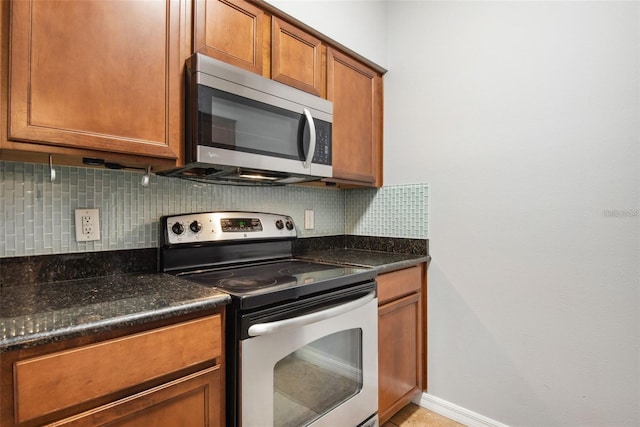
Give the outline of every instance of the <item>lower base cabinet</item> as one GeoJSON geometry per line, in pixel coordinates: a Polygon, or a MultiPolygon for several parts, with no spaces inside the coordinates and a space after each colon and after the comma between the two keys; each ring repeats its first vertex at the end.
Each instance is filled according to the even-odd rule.
{"type": "Polygon", "coordinates": [[[220,427],[224,425],[224,411],[223,310],[218,309],[196,317],[192,315],[178,319],[159,321],[149,325],[131,327],[39,346],[12,351],[0,354],[0,376],[2,392],[0,399],[0,427],[19,426],[182,426],[203,426],[220,427]]]}
{"type": "Polygon", "coordinates": [[[221,387],[221,375],[219,367],[215,367],[171,382],[121,400],[51,424],[53,426],[131,426],[220,426],[219,416],[220,410],[218,403],[220,399],[221,387]]]}
{"type": "Polygon", "coordinates": [[[425,274],[423,265],[413,267],[381,275],[377,277],[379,306],[378,310],[379,366],[379,417],[381,425],[420,394],[423,387],[424,354],[423,350],[424,330],[423,325],[422,300],[425,274]]]}

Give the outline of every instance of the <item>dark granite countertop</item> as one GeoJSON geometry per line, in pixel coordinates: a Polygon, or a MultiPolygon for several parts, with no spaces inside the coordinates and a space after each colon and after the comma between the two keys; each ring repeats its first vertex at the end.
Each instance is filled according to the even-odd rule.
{"type": "Polygon", "coordinates": [[[311,252],[299,255],[300,258],[310,259],[318,261],[352,265],[360,267],[375,268],[379,274],[385,273],[413,266],[431,260],[428,255],[397,253],[347,248],[345,249],[333,249],[311,252]]]}
{"type": "Polygon", "coordinates": [[[231,299],[228,294],[171,275],[159,273],[145,273],[107,276],[39,284],[0,287],[0,352],[33,346],[172,317],[228,304],[231,299]]]}
{"type": "MultiPolygon", "coordinates": [[[[167,274],[157,273],[157,248],[88,253],[33,256],[0,259],[0,352],[29,347],[187,314],[228,304],[231,300],[228,294],[167,274]]],[[[427,239],[400,239],[362,236],[330,236],[328,237],[300,239],[294,243],[294,254],[300,258],[376,269],[379,274],[409,267],[429,260],[427,239]]]]}

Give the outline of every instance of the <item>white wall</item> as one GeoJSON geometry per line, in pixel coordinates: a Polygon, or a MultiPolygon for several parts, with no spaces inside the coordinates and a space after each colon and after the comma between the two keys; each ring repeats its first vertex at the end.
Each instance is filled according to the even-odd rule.
{"type": "Polygon", "coordinates": [[[385,184],[430,182],[430,247],[433,258],[429,273],[429,393],[508,425],[549,426],[640,426],[639,233],[640,154],[639,131],[639,2],[425,2],[389,1],[388,73],[385,78],[385,184]]]}
{"type": "Polygon", "coordinates": [[[273,4],[389,69],[385,79],[385,184],[430,182],[430,247],[433,260],[429,272],[429,393],[508,425],[545,426],[640,426],[640,235],[640,128],[640,14],[638,2],[387,1],[387,23],[378,23],[385,8],[375,1],[301,1],[273,1],[273,4]],[[387,49],[379,53],[380,32],[386,26],[387,49]]]}

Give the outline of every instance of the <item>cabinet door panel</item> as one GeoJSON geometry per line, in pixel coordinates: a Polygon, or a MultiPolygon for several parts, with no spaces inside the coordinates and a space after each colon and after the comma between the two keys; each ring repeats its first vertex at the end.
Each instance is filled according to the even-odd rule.
{"type": "Polygon", "coordinates": [[[319,96],[322,94],[322,45],[320,40],[286,22],[274,17],[272,21],[272,78],[283,83],[319,96]]]}
{"type": "Polygon", "coordinates": [[[379,412],[382,423],[413,399],[415,393],[419,392],[422,372],[420,366],[421,360],[420,313],[420,294],[414,294],[379,307],[379,343],[381,350],[379,354],[379,412]]]}
{"type": "Polygon", "coordinates": [[[223,424],[222,416],[221,393],[223,386],[221,379],[220,367],[218,366],[177,380],[115,402],[55,423],[51,426],[88,426],[100,426],[104,425],[125,427],[144,426],[206,426],[217,427],[223,424]]]}
{"type": "Polygon", "coordinates": [[[195,10],[194,47],[195,51],[259,74],[263,74],[263,65],[264,31],[267,18],[262,10],[246,1],[238,0],[197,0],[195,10]]]}
{"type": "Polygon", "coordinates": [[[17,421],[29,421],[40,416],[125,389],[182,369],[219,358],[222,354],[220,314],[121,338],[19,361],[15,363],[14,369],[17,421]]]}
{"type": "Polygon", "coordinates": [[[333,49],[327,49],[327,98],[334,103],[333,142],[333,165],[334,177],[352,181],[358,181],[371,186],[382,186],[381,150],[382,136],[382,79],[376,72],[333,49]]]}
{"type": "Polygon", "coordinates": [[[184,14],[179,0],[158,0],[143,2],[133,0],[114,2],[63,1],[31,1],[12,2],[11,19],[10,113],[10,139],[62,146],[168,158],[178,158],[181,134],[181,71],[184,59],[180,41],[181,32],[184,28],[184,14]]]}
{"type": "Polygon", "coordinates": [[[377,277],[378,287],[378,301],[380,305],[390,301],[415,292],[420,292],[423,272],[421,266],[416,266],[380,275],[377,277]]]}

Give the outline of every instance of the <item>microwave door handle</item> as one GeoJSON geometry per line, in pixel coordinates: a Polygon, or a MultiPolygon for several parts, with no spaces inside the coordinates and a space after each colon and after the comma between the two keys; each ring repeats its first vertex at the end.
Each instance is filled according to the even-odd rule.
{"type": "Polygon", "coordinates": [[[309,126],[310,136],[310,143],[308,152],[305,160],[303,164],[305,169],[309,169],[315,152],[316,144],[316,133],[315,124],[312,116],[310,111],[304,107],[303,112],[309,126]]]}
{"type": "Polygon", "coordinates": [[[253,337],[275,333],[287,328],[294,327],[299,327],[340,315],[356,309],[372,301],[375,297],[375,292],[370,292],[365,296],[353,301],[334,307],[328,309],[289,319],[265,323],[261,323],[253,325],[248,328],[248,335],[253,337]]]}

